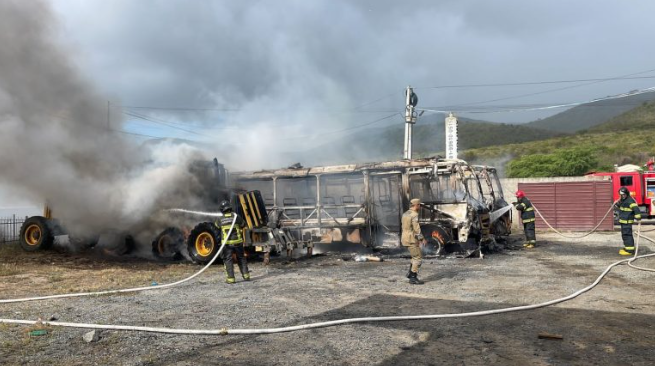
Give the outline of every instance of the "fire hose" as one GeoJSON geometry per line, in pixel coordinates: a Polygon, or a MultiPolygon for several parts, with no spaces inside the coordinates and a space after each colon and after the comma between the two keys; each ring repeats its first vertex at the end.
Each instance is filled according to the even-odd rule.
{"type": "MultiPolygon", "coordinates": [[[[655,256],[655,253],[642,255],[638,255],[640,232],[641,224],[638,228],[636,249],[633,257],[612,263],[599,275],[593,283],[567,296],[549,301],[536,304],[489,310],[461,313],[401,316],[386,316],[351,318],[329,321],[274,328],[248,329],[230,329],[226,328],[214,329],[191,329],[135,326],[121,325],[98,324],[32,320],[0,319],[0,323],[30,325],[38,324],[67,327],[90,329],[122,330],[129,331],[139,331],[172,334],[181,334],[204,335],[272,334],[358,323],[366,323],[413,320],[424,320],[472,317],[506,313],[518,311],[532,310],[561,303],[573,299],[597,286],[606,275],[615,267],[621,264],[626,263],[633,268],[649,271],[653,270],[630,265],[632,262],[638,259],[655,256]]],[[[198,273],[184,281],[191,279],[202,272],[198,273]]],[[[644,237],[654,243],[652,239],[644,237]]],[[[174,284],[182,283],[179,281],[174,284]]]]}
{"type": "MultiPolygon", "coordinates": [[[[202,268],[197,272],[186,278],[172,283],[154,286],[131,288],[115,290],[111,290],[91,292],[76,293],[45,296],[13,299],[0,299],[0,304],[33,301],[52,299],[78,297],[98,295],[103,295],[120,293],[135,292],[153,290],[157,290],[174,287],[189,281],[202,273],[212,265],[219,256],[223,249],[227,240],[231,234],[236,222],[237,215],[235,214],[230,228],[226,236],[223,238],[221,246],[213,258],[202,268]]],[[[198,212],[194,211],[182,210],[183,212],[201,214],[204,216],[221,216],[223,214],[198,212]]]]}

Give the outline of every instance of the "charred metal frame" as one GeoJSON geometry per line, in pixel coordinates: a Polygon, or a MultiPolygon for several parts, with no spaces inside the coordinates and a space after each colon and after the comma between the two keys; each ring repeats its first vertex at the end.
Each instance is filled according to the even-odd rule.
{"type": "MultiPolygon", "coordinates": [[[[288,231],[299,242],[325,243],[345,241],[379,247],[385,240],[381,236],[394,233],[397,246],[401,215],[408,206],[408,202],[417,193],[412,191],[412,180],[416,177],[424,178],[425,188],[432,194],[434,179],[448,179],[461,194],[455,202],[431,199],[425,202],[420,213],[420,222],[425,228],[438,227],[443,234],[445,243],[475,241],[478,249],[480,242],[491,240],[489,216],[490,207],[486,204],[478,170],[461,160],[450,160],[437,158],[377,163],[260,171],[256,172],[237,172],[230,175],[231,183],[236,189],[251,190],[259,189],[265,197],[273,198],[266,206],[270,219],[270,226],[288,231]],[[282,181],[296,182],[302,187],[301,179],[308,183],[312,176],[316,182],[303,186],[307,193],[315,191],[315,199],[302,198],[302,192],[294,192],[293,197],[283,197],[280,187],[282,181]],[[361,187],[360,203],[355,203],[356,190],[361,187]],[[332,182],[338,179],[344,179],[344,184],[337,186],[332,182]],[[340,189],[343,194],[340,202],[335,201],[340,189]]],[[[286,186],[286,191],[292,190],[293,186],[286,186]]],[[[492,193],[495,202],[497,193],[492,193]]]]}

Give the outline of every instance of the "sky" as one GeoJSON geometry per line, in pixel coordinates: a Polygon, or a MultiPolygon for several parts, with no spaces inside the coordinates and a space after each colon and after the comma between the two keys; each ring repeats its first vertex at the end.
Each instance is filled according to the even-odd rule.
{"type": "Polygon", "coordinates": [[[655,86],[655,49],[650,46],[655,32],[655,2],[644,0],[626,2],[597,0],[535,2],[516,0],[477,1],[383,0],[282,0],[268,1],[188,0],[184,1],[128,0],[44,0],[52,9],[56,22],[49,30],[81,75],[89,81],[106,102],[108,124],[136,139],[174,137],[213,146],[217,156],[240,160],[250,169],[281,163],[274,156],[276,152],[297,153],[341,137],[357,129],[376,128],[403,123],[404,87],[412,85],[419,97],[419,108],[457,111],[457,115],[498,122],[523,123],[558,112],[471,113],[499,108],[572,103],[655,86]],[[528,85],[475,87],[466,85],[517,83],[616,78],[628,76],[638,79],[528,85]]]}
{"type": "MultiPolygon", "coordinates": [[[[655,25],[650,17],[655,11],[653,1],[564,1],[530,2],[515,0],[481,1],[351,1],[341,0],[211,1],[51,0],[62,26],[62,36],[80,67],[113,102],[112,113],[129,119],[128,130],[159,136],[173,136],[203,140],[210,126],[211,135],[232,135],[262,126],[290,126],[279,133],[305,141],[307,135],[315,135],[311,142],[321,141],[320,133],[365,124],[404,110],[404,89],[408,84],[416,88],[420,107],[462,110],[505,106],[545,105],[583,101],[655,85],[655,78],[610,81],[583,86],[584,82],[500,87],[433,88],[443,86],[612,78],[622,76],[655,77],[655,49],[649,46],[655,33],[655,25]],[[126,109],[121,106],[217,109],[201,111],[126,109]],[[123,113],[127,111],[189,130],[201,131],[202,136],[123,113]],[[508,98],[497,102],[479,102],[508,98]]],[[[559,111],[496,113],[460,113],[467,117],[502,122],[527,122],[559,111]]],[[[399,115],[373,125],[404,123],[399,115]]],[[[303,143],[289,139],[291,145],[303,143]]]]}

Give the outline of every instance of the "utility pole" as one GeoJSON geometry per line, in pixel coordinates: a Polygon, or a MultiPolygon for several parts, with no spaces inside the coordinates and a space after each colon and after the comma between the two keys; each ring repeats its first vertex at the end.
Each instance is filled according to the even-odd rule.
{"type": "Polygon", "coordinates": [[[415,110],[418,100],[417,95],[413,92],[413,88],[409,85],[406,90],[406,99],[405,128],[405,132],[404,151],[403,158],[408,160],[412,158],[412,145],[413,125],[416,123],[417,117],[415,110]]]}

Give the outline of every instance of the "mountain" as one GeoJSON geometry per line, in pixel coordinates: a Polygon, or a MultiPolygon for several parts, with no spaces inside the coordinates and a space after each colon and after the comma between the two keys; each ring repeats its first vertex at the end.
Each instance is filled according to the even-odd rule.
{"type": "Polygon", "coordinates": [[[606,122],[611,119],[645,103],[655,100],[655,92],[640,94],[618,99],[607,100],[584,104],[575,107],[553,116],[525,124],[526,126],[564,133],[573,133],[581,130],[588,129],[606,122]]]}
{"type": "Polygon", "coordinates": [[[655,134],[655,102],[649,102],[615,117],[604,123],[575,134],[526,143],[491,146],[467,150],[461,154],[463,159],[476,163],[482,163],[491,162],[501,168],[515,160],[556,154],[565,150],[574,150],[581,151],[592,157],[595,162],[588,170],[605,171],[611,171],[614,165],[634,164],[641,166],[651,157],[655,155],[655,144],[652,139],[655,134]]]}
{"type": "MultiPolygon", "coordinates": [[[[342,164],[352,162],[375,161],[398,159],[402,158],[404,139],[404,123],[400,123],[396,126],[388,126],[384,128],[360,130],[336,142],[322,145],[309,151],[304,155],[302,163],[307,166],[323,164],[342,164]]],[[[459,118],[459,150],[468,149],[500,144],[517,143],[554,137],[564,135],[560,133],[522,125],[498,123],[459,118]]],[[[428,119],[420,120],[414,127],[413,142],[413,155],[416,157],[433,156],[445,150],[445,137],[444,116],[439,116],[428,119]]]]}
{"type": "Polygon", "coordinates": [[[597,133],[627,131],[636,131],[651,130],[655,129],[655,102],[644,102],[642,105],[618,116],[612,118],[608,121],[602,124],[593,127],[585,131],[580,132],[597,133]]]}

